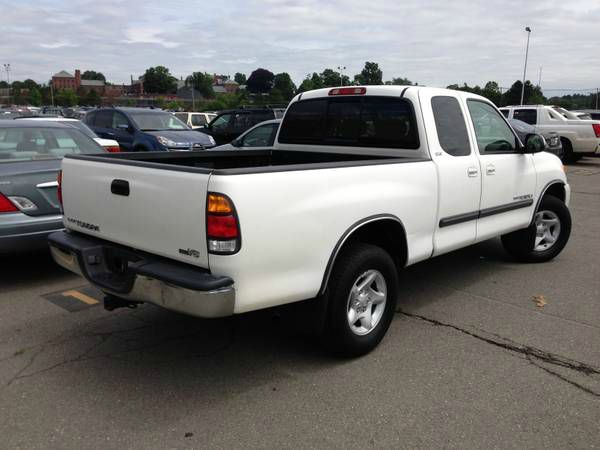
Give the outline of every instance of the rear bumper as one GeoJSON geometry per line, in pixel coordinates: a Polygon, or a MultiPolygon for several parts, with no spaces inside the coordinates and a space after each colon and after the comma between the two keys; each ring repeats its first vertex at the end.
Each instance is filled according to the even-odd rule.
{"type": "Polygon", "coordinates": [[[48,239],[53,258],[59,265],[85,278],[92,284],[105,292],[130,301],[151,303],[178,312],[198,317],[211,318],[233,315],[235,303],[235,291],[232,278],[215,276],[206,270],[133,250],[99,239],[75,233],[62,231],[50,235],[48,239]]]}
{"type": "Polygon", "coordinates": [[[49,234],[64,229],[62,215],[29,216],[20,212],[14,213],[2,214],[0,217],[0,254],[32,250],[44,249],[48,247],[48,243],[47,239],[49,234]]]}

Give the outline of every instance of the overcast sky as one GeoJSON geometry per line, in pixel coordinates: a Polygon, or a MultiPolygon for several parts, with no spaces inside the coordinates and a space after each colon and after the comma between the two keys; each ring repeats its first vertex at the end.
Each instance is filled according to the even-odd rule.
{"type": "Polygon", "coordinates": [[[52,74],[63,69],[73,73],[74,69],[102,71],[113,83],[128,82],[130,75],[139,76],[150,66],[165,64],[177,78],[199,70],[233,75],[238,71],[248,74],[259,66],[277,73],[286,71],[298,83],[308,74],[328,67],[347,66],[345,73],[351,77],[360,71],[365,61],[376,61],[383,71],[384,80],[402,76],[426,85],[443,86],[454,83],[482,84],[491,79],[506,87],[522,77],[526,38],[525,25],[532,27],[527,78],[537,84],[539,67],[543,65],[542,88],[582,89],[600,87],[600,59],[599,54],[600,0],[518,0],[404,0],[395,2],[382,0],[245,0],[204,1],[102,0],[0,0],[0,63],[11,63],[11,79],[32,78],[39,82],[47,82],[52,74]]]}

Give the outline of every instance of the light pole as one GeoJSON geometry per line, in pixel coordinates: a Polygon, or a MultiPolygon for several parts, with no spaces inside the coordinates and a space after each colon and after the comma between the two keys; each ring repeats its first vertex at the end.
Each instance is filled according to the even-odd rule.
{"type": "Polygon", "coordinates": [[[10,74],[9,76],[10,70],[10,65],[9,63],[5,63],[3,64],[5,71],[6,69],[6,73],[8,88],[7,86],[8,92],[8,102],[10,105],[10,87],[11,89],[10,82],[10,74]]]}
{"type": "Polygon", "coordinates": [[[527,26],[524,31],[527,31],[527,40],[526,51],[524,67],[523,79],[522,83],[521,98],[520,105],[523,105],[524,97],[524,93],[525,83],[527,64],[528,54],[529,42],[530,38],[531,28],[527,26]]]}
{"type": "Polygon", "coordinates": [[[339,72],[340,76],[340,85],[343,86],[343,71],[346,70],[346,66],[338,66],[337,68],[339,72]]]}

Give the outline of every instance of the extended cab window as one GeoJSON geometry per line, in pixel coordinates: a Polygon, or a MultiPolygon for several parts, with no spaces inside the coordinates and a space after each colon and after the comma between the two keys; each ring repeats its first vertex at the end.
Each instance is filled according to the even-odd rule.
{"type": "Polygon", "coordinates": [[[467,130],[464,117],[459,104],[456,98],[448,96],[437,96],[432,98],[431,102],[438,138],[440,145],[445,152],[453,156],[465,156],[470,154],[471,152],[467,130]]]}
{"type": "Polygon", "coordinates": [[[385,97],[353,97],[323,98],[299,101],[291,105],[286,114],[279,137],[280,143],[324,145],[336,145],[368,147],[414,149],[420,147],[413,110],[409,102],[404,99],[385,97]]]}
{"type": "Polygon", "coordinates": [[[537,111],[534,109],[515,109],[513,114],[513,118],[520,120],[531,125],[535,125],[537,122],[537,111]]]}
{"type": "Polygon", "coordinates": [[[467,104],[474,128],[480,153],[514,152],[517,147],[517,142],[515,136],[503,117],[497,112],[495,108],[485,102],[476,100],[468,100],[467,104]]]}

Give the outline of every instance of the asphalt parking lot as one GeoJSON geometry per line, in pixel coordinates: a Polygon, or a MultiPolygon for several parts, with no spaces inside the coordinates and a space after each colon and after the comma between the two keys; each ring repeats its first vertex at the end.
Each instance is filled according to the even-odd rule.
{"type": "Polygon", "coordinates": [[[356,360],[339,360],[321,352],[312,341],[264,313],[210,321],[193,319],[150,306],[106,312],[84,281],[56,267],[46,254],[0,258],[0,448],[166,448],[439,447],[552,448],[600,446],[600,164],[600,158],[588,158],[568,168],[572,194],[573,233],[568,247],[554,262],[538,265],[522,265],[509,260],[496,239],[404,270],[398,312],[384,341],[373,353],[356,360]]]}

